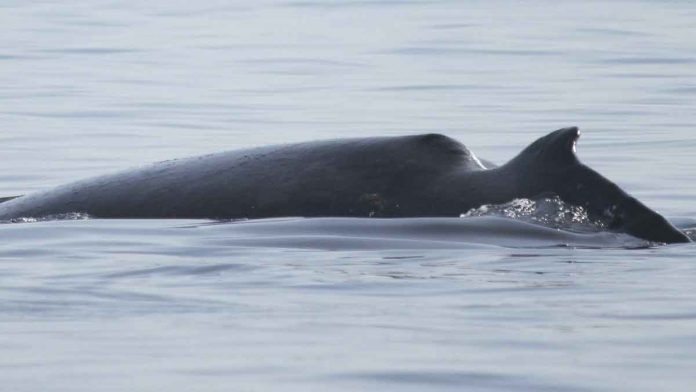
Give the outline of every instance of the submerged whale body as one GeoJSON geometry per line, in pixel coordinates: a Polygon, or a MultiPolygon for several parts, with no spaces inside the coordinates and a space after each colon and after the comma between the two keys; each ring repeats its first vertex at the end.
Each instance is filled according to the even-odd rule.
{"type": "Polygon", "coordinates": [[[652,241],[667,243],[689,242],[688,238],[660,215],[629,195],[613,183],[579,161],[575,154],[575,145],[580,133],[575,126],[558,130],[538,139],[507,163],[498,167],[481,161],[461,143],[440,134],[331,140],[255,148],[162,162],[139,169],[93,178],[22,197],[0,199],[0,220],[79,212],[102,218],[260,218],[290,216],[381,217],[458,216],[462,213],[485,204],[501,204],[517,198],[529,198],[551,194],[559,196],[564,202],[584,207],[591,216],[607,221],[610,229],[652,241]]]}

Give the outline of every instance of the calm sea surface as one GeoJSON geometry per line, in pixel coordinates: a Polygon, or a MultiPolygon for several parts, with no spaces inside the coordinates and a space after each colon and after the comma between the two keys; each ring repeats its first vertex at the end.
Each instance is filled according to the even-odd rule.
{"type": "MultiPolygon", "coordinates": [[[[16,391],[694,391],[696,379],[696,245],[651,247],[628,237],[607,233],[575,235],[493,217],[464,219],[402,220],[279,219],[257,222],[221,222],[178,220],[70,220],[0,225],[0,390],[16,391]]],[[[0,197],[23,194],[78,179],[159,160],[258,145],[326,138],[442,132],[463,142],[480,156],[502,164],[539,135],[575,124],[583,130],[578,152],[581,159],[684,228],[696,228],[696,3],[688,1],[335,1],[3,1],[0,7],[0,197]]]]}

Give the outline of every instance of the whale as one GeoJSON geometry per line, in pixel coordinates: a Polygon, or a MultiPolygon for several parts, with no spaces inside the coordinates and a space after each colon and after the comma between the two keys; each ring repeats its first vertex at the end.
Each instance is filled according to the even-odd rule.
{"type": "Polygon", "coordinates": [[[361,217],[386,218],[413,217],[457,217],[471,209],[490,204],[502,204],[516,199],[555,195],[568,204],[583,207],[591,218],[605,221],[607,229],[657,243],[675,243],[690,242],[689,238],[662,216],[580,161],[576,154],[576,145],[581,133],[576,126],[557,130],[537,139],[506,163],[499,166],[479,158],[463,144],[447,136],[435,133],[418,135],[339,139],[266,146],[165,161],[138,168],[92,178],[23,196],[0,198],[0,221],[10,221],[28,217],[42,217],[78,212],[97,218],[162,218],[251,219],[281,217],[361,217]]]}

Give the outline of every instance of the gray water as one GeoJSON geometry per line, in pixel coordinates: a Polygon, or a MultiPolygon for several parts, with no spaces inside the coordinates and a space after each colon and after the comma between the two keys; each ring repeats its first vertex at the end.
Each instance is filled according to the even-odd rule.
{"type": "MultiPolygon", "coordinates": [[[[613,232],[575,234],[485,215],[467,219],[354,220],[286,218],[263,221],[220,222],[175,220],[62,220],[0,225],[0,389],[10,391],[306,391],[311,390],[462,391],[692,391],[696,386],[696,247],[692,245],[654,246],[613,232]]],[[[441,132],[462,141],[480,156],[501,164],[534,139],[562,126],[578,125],[583,132],[578,151],[580,158],[683,228],[695,228],[696,74],[696,4],[688,1],[637,2],[397,1],[113,1],[33,2],[5,0],[0,7],[0,197],[23,194],[74,180],[159,160],[258,145],[325,138],[441,132]]]]}

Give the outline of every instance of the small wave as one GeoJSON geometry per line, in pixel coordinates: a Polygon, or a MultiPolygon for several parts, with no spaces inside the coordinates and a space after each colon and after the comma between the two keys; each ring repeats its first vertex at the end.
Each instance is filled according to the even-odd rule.
{"type": "Polygon", "coordinates": [[[201,226],[210,236],[205,238],[206,246],[225,246],[263,248],[286,248],[332,250],[437,249],[463,249],[481,246],[494,246],[516,248],[537,248],[560,247],[587,248],[641,248],[652,245],[648,242],[626,234],[597,230],[583,233],[549,227],[508,217],[492,216],[473,216],[468,219],[436,217],[428,218],[284,218],[262,219],[213,225],[206,224],[201,226]]]}
{"type": "Polygon", "coordinates": [[[459,216],[463,218],[493,216],[509,218],[553,228],[577,232],[596,232],[605,231],[607,227],[607,222],[591,218],[588,213],[583,207],[568,204],[562,201],[558,196],[541,198],[533,200],[524,198],[516,199],[504,204],[487,204],[470,210],[459,216]]]}
{"type": "Polygon", "coordinates": [[[0,220],[0,223],[4,224],[11,223],[28,223],[41,222],[61,220],[83,220],[90,219],[90,216],[88,214],[80,212],[69,212],[71,213],[66,213],[47,215],[39,217],[22,217],[5,220],[0,220]]]}

